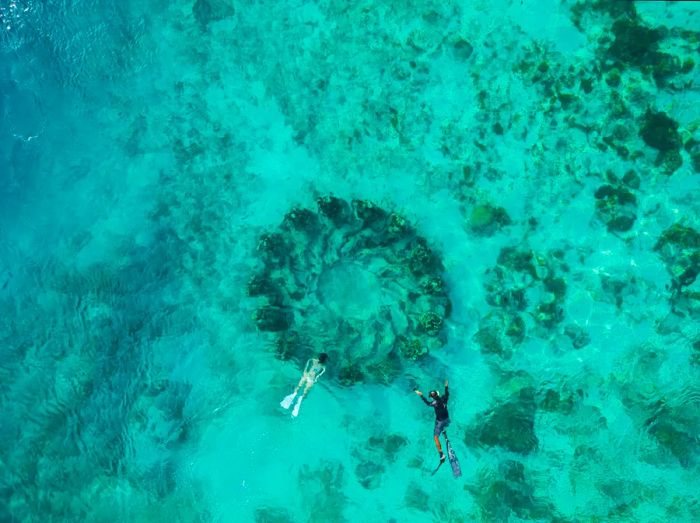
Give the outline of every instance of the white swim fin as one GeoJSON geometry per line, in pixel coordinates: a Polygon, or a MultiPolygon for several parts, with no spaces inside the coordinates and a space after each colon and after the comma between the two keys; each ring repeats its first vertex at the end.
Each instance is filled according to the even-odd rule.
{"type": "Polygon", "coordinates": [[[280,404],[283,408],[288,409],[291,405],[297,393],[293,392],[285,397],[280,403],[280,404]]]}
{"type": "Polygon", "coordinates": [[[303,395],[302,397],[299,397],[294,407],[292,414],[293,417],[297,417],[299,412],[300,406],[303,399],[303,395]]]}

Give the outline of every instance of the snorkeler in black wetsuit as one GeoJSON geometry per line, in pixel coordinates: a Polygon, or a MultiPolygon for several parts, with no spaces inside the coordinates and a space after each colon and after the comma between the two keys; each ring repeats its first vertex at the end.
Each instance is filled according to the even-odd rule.
{"type": "Polygon", "coordinates": [[[436,417],[434,428],[434,441],[439,454],[441,463],[445,461],[445,456],[443,453],[439,438],[440,435],[450,423],[449,415],[447,407],[449,396],[448,380],[445,380],[445,389],[444,396],[440,396],[437,391],[431,391],[429,395],[432,401],[428,401],[423,395],[421,391],[416,389],[415,392],[419,395],[426,405],[434,408],[436,417]]]}

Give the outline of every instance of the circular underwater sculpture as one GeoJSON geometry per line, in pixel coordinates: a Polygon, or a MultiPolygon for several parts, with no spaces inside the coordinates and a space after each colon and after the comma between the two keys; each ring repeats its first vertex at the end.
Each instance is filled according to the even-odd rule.
{"type": "Polygon", "coordinates": [[[303,360],[315,352],[326,351],[334,362],[335,374],[340,383],[348,385],[358,382],[388,383],[401,373],[404,365],[445,344],[444,320],[449,317],[451,306],[442,277],[444,269],[441,261],[403,217],[363,200],[346,201],[332,196],[318,198],[318,212],[296,207],[287,214],[278,231],[262,235],[257,248],[263,267],[249,280],[248,296],[263,298],[253,317],[259,330],[274,333],[277,356],[283,359],[297,358],[303,360]]]}

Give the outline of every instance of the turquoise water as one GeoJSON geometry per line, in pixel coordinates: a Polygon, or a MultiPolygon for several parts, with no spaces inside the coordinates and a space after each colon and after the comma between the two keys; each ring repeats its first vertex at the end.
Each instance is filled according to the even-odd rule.
{"type": "Polygon", "coordinates": [[[700,278],[700,9],[695,3],[419,2],[370,3],[189,0],[136,2],[0,0],[0,521],[442,522],[447,521],[700,521],[700,278]],[[450,380],[450,439],[463,473],[455,479],[448,464],[430,476],[439,459],[432,440],[433,414],[411,391],[439,389],[450,380]],[[278,403],[294,389],[306,360],[322,350],[329,354],[328,370],[306,397],[296,419],[278,403]]]}

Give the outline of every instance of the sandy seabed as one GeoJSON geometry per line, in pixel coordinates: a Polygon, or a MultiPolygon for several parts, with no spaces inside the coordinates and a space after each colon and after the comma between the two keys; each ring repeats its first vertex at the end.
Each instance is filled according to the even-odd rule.
{"type": "Polygon", "coordinates": [[[253,521],[258,522],[699,521],[700,209],[699,8],[693,2],[406,2],[402,3],[177,1],[65,3],[18,0],[0,3],[0,407],[0,521],[253,521]],[[463,474],[455,479],[447,465],[431,476],[438,459],[432,439],[433,415],[411,391],[439,389],[450,379],[450,438],[463,474]],[[297,419],[278,404],[295,386],[306,359],[321,351],[330,353],[328,371],[305,399],[297,419]]]}

